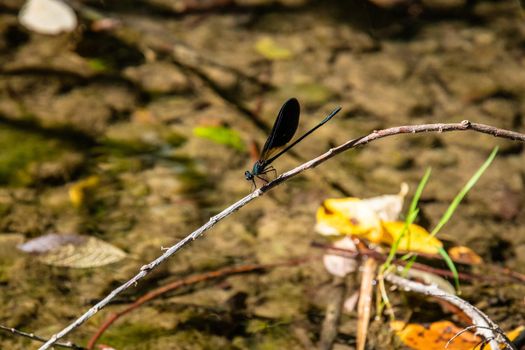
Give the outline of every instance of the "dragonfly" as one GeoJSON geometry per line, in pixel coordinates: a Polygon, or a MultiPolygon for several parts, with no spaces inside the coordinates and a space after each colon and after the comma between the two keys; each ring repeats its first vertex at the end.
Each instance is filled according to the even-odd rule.
{"type": "Polygon", "coordinates": [[[244,175],[247,181],[252,181],[256,188],[255,179],[256,177],[266,182],[269,182],[265,178],[261,176],[270,172],[276,172],[271,163],[281,156],[335,116],[341,110],[341,106],[335,109],[318,124],[290,144],[288,144],[293,137],[298,127],[299,122],[300,108],[299,101],[295,98],[289,98],[282,106],[278,114],[271,131],[264,145],[259,159],[254,164],[251,171],[247,170],[244,175]]]}

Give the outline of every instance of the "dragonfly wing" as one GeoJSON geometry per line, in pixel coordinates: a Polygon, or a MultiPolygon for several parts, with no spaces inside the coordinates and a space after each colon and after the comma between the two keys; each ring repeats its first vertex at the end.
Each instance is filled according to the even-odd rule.
{"type": "Polygon", "coordinates": [[[291,98],[285,102],[281,108],[273,126],[272,130],[263,148],[260,158],[263,161],[268,159],[273,155],[280,151],[293,137],[298,127],[300,111],[300,105],[296,98],[291,98]]]}

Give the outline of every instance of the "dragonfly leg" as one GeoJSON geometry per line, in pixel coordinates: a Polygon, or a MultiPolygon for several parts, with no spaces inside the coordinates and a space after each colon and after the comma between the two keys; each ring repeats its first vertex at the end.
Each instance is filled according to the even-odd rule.
{"type": "Polygon", "coordinates": [[[272,166],[270,166],[272,165],[268,166],[262,174],[266,174],[272,172],[273,172],[274,176],[274,178],[277,177],[277,173],[276,169],[272,166]]]}
{"type": "MultiPolygon", "coordinates": [[[[257,179],[258,178],[266,183],[269,183],[269,180],[261,176],[257,175],[257,179]]],[[[260,174],[262,175],[265,173],[260,174]]]]}
{"type": "Polygon", "coordinates": [[[267,178],[267,174],[271,172],[273,172],[275,177],[277,176],[277,172],[273,166],[270,166],[266,168],[265,167],[264,171],[255,176],[266,183],[268,183],[271,181],[267,178]]]}

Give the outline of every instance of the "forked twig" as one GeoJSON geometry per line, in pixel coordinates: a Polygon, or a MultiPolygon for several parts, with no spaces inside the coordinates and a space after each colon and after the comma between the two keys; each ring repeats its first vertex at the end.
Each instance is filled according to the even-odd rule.
{"type": "Polygon", "coordinates": [[[130,287],[135,285],[157,267],[190,242],[199,237],[217,223],[235,212],[253,200],[269,191],[284,182],[308,169],[315,167],[340,153],[360,145],[363,145],[375,140],[394,135],[430,132],[438,132],[463,131],[471,130],[517,141],[525,142],[525,135],[517,132],[501,129],[484,124],[472,123],[467,119],[459,123],[412,125],[396,127],[374,131],[366,136],[351,140],[337,147],[331,149],[325,153],[287,172],[228,207],[218,214],[210,218],[208,222],[165,251],[162,255],[150,263],[141,267],[140,271],[133,277],[110,293],[81,316],[62,330],[54,335],[43,345],[38,349],[43,350],[48,349],[58,340],[62,338],[81,325],[109,303],[118,295],[130,287]]]}
{"type": "Polygon", "coordinates": [[[444,291],[433,285],[426,285],[406,279],[391,273],[386,275],[385,279],[394,284],[402,288],[406,291],[411,291],[441,299],[460,308],[471,319],[473,324],[478,329],[476,333],[481,335],[491,346],[493,350],[501,349],[497,344],[502,344],[507,349],[517,350],[513,343],[507,337],[497,324],[490,319],[487,315],[466,301],[457,296],[444,291]]]}

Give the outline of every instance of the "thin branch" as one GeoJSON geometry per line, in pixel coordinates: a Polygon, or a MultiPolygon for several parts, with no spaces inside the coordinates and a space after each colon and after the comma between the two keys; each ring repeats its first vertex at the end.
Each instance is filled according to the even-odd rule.
{"type": "Polygon", "coordinates": [[[133,286],[146,276],[153,270],[189,243],[196,239],[220,221],[232,214],[253,200],[269,191],[284,182],[308,169],[313,168],[338,154],[357,146],[366,144],[372,141],[393,135],[429,132],[438,132],[463,131],[471,130],[503,138],[525,142],[525,134],[518,133],[513,131],[501,129],[487,125],[474,123],[465,120],[459,123],[414,125],[394,127],[373,132],[366,136],[351,140],[337,147],[331,149],[325,153],[283,174],[267,184],[251,193],[214,216],[205,224],[187,236],[171,247],[155,260],[148,264],[141,267],[140,271],[132,278],[114,290],[72,323],[62,330],[51,337],[39,350],[49,349],[56,341],[62,338],[84,323],[123,291],[133,286]]]}
{"type": "Polygon", "coordinates": [[[394,274],[389,274],[385,276],[388,281],[402,288],[406,291],[411,291],[441,299],[460,308],[464,313],[470,317],[474,326],[476,326],[477,333],[484,337],[490,344],[493,350],[500,349],[497,343],[504,345],[506,349],[517,350],[513,343],[510,341],[496,323],[491,320],[488,316],[474,306],[457,296],[444,291],[433,285],[426,285],[403,278],[394,274]]]}
{"type": "MultiPolygon", "coordinates": [[[[22,337],[28,338],[34,341],[42,342],[43,343],[47,341],[48,341],[48,339],[38,336],[32,333],[28,333],[26,332],[20,331],[14,328],[3,326],[5,325],[0,325],[0,330],[3,330],[22,337]]],[[[85,348],[76,345],[70,342],[65,343],[61,342],[57,342],[53,346],[79,350],[84,350],[85,348]]]]}

